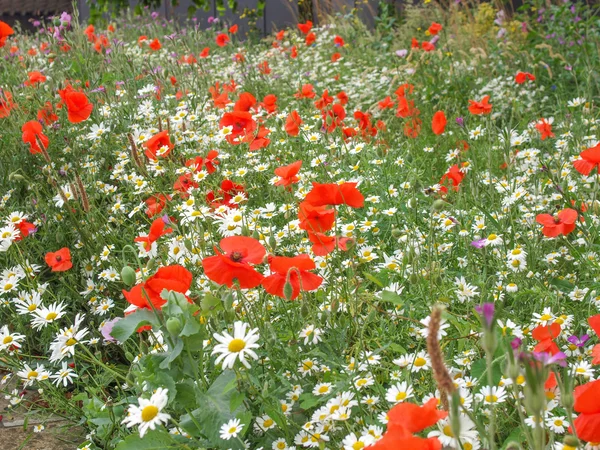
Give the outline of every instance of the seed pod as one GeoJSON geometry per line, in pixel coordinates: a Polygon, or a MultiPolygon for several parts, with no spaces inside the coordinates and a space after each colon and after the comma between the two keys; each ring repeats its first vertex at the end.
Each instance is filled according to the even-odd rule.
{"type": "Polygon", "coordinates": [[[167,320],[166,325],[167,329],[171,335],[176,336],[178,336],[182,329],[182,325],[180,320],[176,317],[172,317],[167,320]]]}
{"type": "Polygon", "coordinates": [[[132,267],[128,266],[124,266],[122,270],[121,271],[121,278],[125,285],[129,287],[133,286],[136,282],[136,275],[135,271],[132,267]]]}

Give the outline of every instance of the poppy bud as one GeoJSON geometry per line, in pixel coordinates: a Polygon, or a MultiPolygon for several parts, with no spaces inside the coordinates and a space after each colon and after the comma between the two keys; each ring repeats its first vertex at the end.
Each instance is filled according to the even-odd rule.
{"type": "Polygon", "coordinates": [[[415,273],[411,274],[409,278],[409,282],[412,284],[416,284],[419,280],[419,278],[415,273]]]}
{"type": "Polygon", "coordinates": [[[248,227],[244,225],[241,229],[241,235],[244,236],[249,236],[250,234],[248,227]]]}
{"type": "Polygon", "coordinates": [[[128,361],[132,362],[135,358],[133,354],[131,352],[127,351],[126,353],[125,351],[125,356],[128,361]]]}
{"type": "Polygon", "coordinates": [[[223,300],[224,306],[227,311],[231,310],[233,306],[233,302],[234,300],[233,296],[231,292],[228,292],[223,298],[223,300]]]}
{"type": "MultiPolygon", "coordinates": [[[[303,318],[304,318],[308,317],[309,313],[309,309],[305,302],[304,304],[303,302],[301,309],[301,314],[303,318]]],[[[285,290],[285,287],[284,288],[285,290]]]]}
{"type": "Polygon", "coordinates": [[[129,287],[133,286],[136,282],[136,274],[134,269],[129,266],[124,266],[122,270],[121,271],[121,278],[125,285],[129,287]]]}
{"type": "Polygon", "coordinates": [[[507,365],[507,373],[508,377],[514,381],[515,380],[519,377],[520,373],[519,367],[514,361],[509,361],[507,365]]]}
{"type": "Polygon", "coordinates": [[[276,239],[272,236],[270,236],[269,241],[269,245],[274,251],[275,247],[276,249],[277,243],[276,239]]]}
{"type": "Polygon", "coordinates": [[[448,203],[440,199],[438,199],[434,201],[432,207],[435,211],[440,211],[444,209],[445,209],[448,204],[448,203]]]}
{"type": "Polygon", "coordinates": [[[564,393],[561,390],[561,402],[563,406],[567,411],[572,410],[574,403],[574,397],[572,391],[572,390],[567,391],[566,389],[564,393]]]}
{"type": "Polygon", "coordinates": [[[182,329],[182,325],[180,320],[176,317],[172,317],[167,320],[166,325],[167,329],[171,335],[176,336],[178,336],[182,329]]]}
{"type": "Polygon", "coordinates": [[[152,258],[147,262],[146,267],[146,269],[150,271],[151,271],[156,268],[157,264],[156,265],[156,260],[153,258],[152,258]]]}
{"type": "Polygon", "coordinates": [[[15,172],[14,172],[9,175],[9,181],[21,181],[26,179],[21,175],[15,172]]]}
{"type": "Polygon", "coordinates": [[[257,240],[258,240],[260,236],[257,230],[255,229],[253,232],[252,237],[257,240]]]}
{"type": "Polygon", "coordinates": [[[401,230],[397,229],[398,228],[393,228],[392,231],[392,236],[397,239],[401,237],[402,233],[401,230]]]}
{"type": "Polygon", "coordinates": [[[417,204],[417,202],[415,198],[412,198],[407,201],[407,207],[410,209],[416,208],[417,204]]]}
{"type": "Polygon", "coordinates": [[[575,436],[569,435],[565,436],[565,437],[563,441],[563,450],[576,450],[580,444],[578,440],[575,436]]]}
{"type": "Polygon", "coordinates": [[[287,280],[284,286],[283,291],[284,296],[288,301],[291,300],[291,299],[293,295],[293,288],[289,280],[287,280]]]}
{"type": "Polygon", "coordinates": [[[534,416],[538,415],[543,410],[545,402],[545,394],[537,389],[534,391],[530,385],[526,385],[524,390],[524,394],[525,404],[528,414],[534,416]]]}
{"type": "Polygon", "coordinates": [[[193,251],[193,245],[190,239],[185,239],[184,241],[184,245],[187,250],[191,252],[193,251]]]}

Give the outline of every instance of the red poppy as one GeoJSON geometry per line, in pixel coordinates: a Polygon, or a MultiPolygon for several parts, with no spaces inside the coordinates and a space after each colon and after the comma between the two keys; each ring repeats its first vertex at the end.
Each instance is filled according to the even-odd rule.
{"type": "Polygon", "coordinates": [[[46,102],[44,107],[38,110],[37,119],[47,125],[51,124],[58,120],[58,116],[54,113],[52,103],[48,101],[46,102]]]}
{"type": "Polygon", "coordinates": [[[232,131],[226,138],[230,144],[240,144],[240,141],[236,139],[241,135],[246,135],[253,132],[256,128],[257,125],[249,112],[241,111],[232,111],[224,114],[219,124],[220,128],[228,127],[232,127],[232,131]]]}
{"type": "Polygon", "coordinates": [[[490,96],[486,96],[480,101],[469,100],[469,110],[472,114],[477,115],[486,115],[490,113],[493,105],[489,104],[489,100],[490,96]]]}
{"type": "Polygon", "coordinates": [[[298,217],[300,221],[299,227],[310,232],[323,232],[331,229],[335,222],[335,210],[326,208],[325,206],[316,206],[304,201],[299,204],[299,210],[298,217]]]}
{"type": "Polygon", "coordinates": [[[270,143],[270,139],[266,137],[270,132],[270,130],[263,126],[260,126],[256,134],[250,133],[246,135],[242,141],[245,142],[250,143],[249,148],[250,151],[254,151],[263,148],[267,147],[270,143]]]}
{"type": "Polygon", "coordinates": [[[230,101],[226,92],[221,93],[220,87],[220,83],[218,81],[215,85],[209,88],[210,93],[215,107],[222,109],[226,107],[226,106],[230,101]]]}
{"type": "Polygon", "coordinates": [[[264,279],[263,275],[256,271],[251,265],[262,263],[267,252],[260,242],[253,238],[244,236],[233,236],[225,238],[220,241],[220,246],[223,252],[222,254],[217,248],[214,249],[217,254],[203,259],[202,263],[206,276],[211,280],[219,284],[231,287],[236,279],[242,289],[247,289],[257,287],[264,279]]]}
{"type": "Polygon", "coordinates": [[[305,39],[305,44],[308,46],[312,45],[316,40],[316,36],[314,32],[313,34],[312,32],[308,34],[305,39]]]}
{"type": "Polygon", "coordinates": [[[420,48],[420,46],[419,41],[415,38],[413,37],[411,41],[411,47],[412,49],[416,49],[420,48]]]}
{"type": "Polygon", "coordinates": [[[0,90],[0,118],[9,117],[10,113],[14,106],[11,93],[7,91],[0,90]]]}
{"type": "Polygon", "coordinates": [[[160,42],[156,37],[154,40],[153,39],[149,45],[150,48],[154,51],[160,50],[162,47],[162,46],[160,42]]]}
{"type": "Polygon", "coordinates": [[[183,198],[188,198],[190,189],[195,189],[199,187],[199,185],[193,178],[193,173],[187,173],[180,176],[173,185],[173,189],[177,191],[181,194],[183,198]]]}
{"type": "Polygon", "coordinates": [[[567,208],[559,212],[556,217],[549,214],[541,214],[537,215],[536,220],[539,224],[543,225],[542,233],[547,237],[556,237],[560,235],[567,235],[575,229],[578,213],[575,209],[567,208]]]}
{"type": "Polygon", "coordinates": [[[4,47],[6,42],[7,37],[13,34],[14,34],[14,30],[6,23],[2,21],[0,21],[0,48],[4,47]]]}
{"type": "Polygon", "coordinates": [[[51,267],[52,272],[59,272],[66,271],[72,268],[71,255],[69,249],[65,247],[55,252],[50,252],[45,255],[45,260],[47,264],[51,267]]]}
{"type": "Polygon", "coordinates": [[[447,120],[445,115],[443,111],[437,111],[434,115],[432,121],[432,129],[434,133],[434,134],[439,135],[443,133],[444,133],[446,124],[447,124],[447,120]]]}
{"type": "Polygon", "coordinates": [[[399,95],[401,96],[397,96],[398,106],[397,104],[396,116],[399,117],[406,118],[412,116],[418,115],[418,110],[414,106],[414,101],[408,99],[403,95],[399,95]]]}
{"type": "Polygon", "coordinates": [[[421,47],[424,51],[429,52],[435,50],[435,45],[432,43],[427,41],[423,41],[421,45],[421,47]]]}
{"type": "Polygon", "coordinates": [[[532,332],[532,337],[539,342],[534,348],[534,352],[545,353],[549,353],[553,356],[561,350],[553,340],[561,333],[561,326],[557,323],[553,323],[549,325],[538,325],[532,332]]]}
{"type": "Polygon", "coordinates": [[[235,24],[231,26],[228,31],[229,31],[230,34],[236,34],[238,31],[238,26],[239,25],[235,24]]]}
{"type": "Polygon", "coordinates": [[[199,55],[200,58],[204,58],[203,59],[208,57],[210,52],[210,48],[209,47],[205,47],[201,52],[199,55]]]}
{"type": "Polygon", "coordinates": [[[448,193],[448,189],[445,185],[446,181],[450,181],[454,191],[458,191],[460,185],[466,174],[460,171],[459,167],[455,164],[444,174],[440,180],[439,184],[442,185],[440,191],[444,193],[448,193]]]}
{"type": "Polygon", "coordinates": [[[313,188],[305,197],[304,201],[314,206],[333,205],[338,205],[345,204],[354,208],[360,208],[364,206],[364,197],[356,187],[357,182],[348,182],[340,184],[335,183],[323,184],[313,182],[313,188]]]}
{"type": "Polygon", "coordinates": [[[269,94],[264,97],[262,102],[260,104],[261,107],[267,111],[267,113],[271,114],[277,111],[277,97],[273,94],[269,94]]]}
{"type": "Polygon", "coordinates": [[[171,200],[171,195],[157,194],[159,195],[154,195],[144,201],[148,208],[145,211],[146,215],[150,218],[158,214],[166,207],[167,201],[171,200]]]}
{"type": "Polygon", "coordinates": [[[533,74],[525,72],[518,72],[515,77],[515,82],[518,84],[522,84],[526,82],[528,80],[533,82],[536,78],[533,74]]]}
{"type": "Polygon", "coordinates": [[[234,183],[230,180],[226,179],[221,182],[221,187],[218,192],[219,201],[213,191],[209,191],[206,196],[206,199],[213,208],[217,208],[221,206],[226,206],[230,208],[238,208],[237,204],[232,202],[233,198],[238,194],[245,194],[245,189],[243,185],[234,183]]]}
{"type": "Polygon", "coordinates": [[[276,35],[276,40],[281,41],[282,41],[285,35],[285,30],[280,30],[276,35]]]}
{"type": "Polygon", "coordinates": [[[573,164],[574,168],[580,173],[585,176],[588,176],[595,167],[597,170],[600,165],[600,142],[595,146],[587,149],[580,153],[580,158],[582,159],[576,160],[573,164]]]}
{"type": "Polygon", "coordinates": [[[292,46],[290,50],[290,57],[293,59],[297,58],[298,53],[297,52],[297,48],[296,46],[292,46]]]}
{"type": "Polygon", "coordinates": [[[192,273],[180,265],[173,265],[171,266],[161,267],[153,276],[149,277],[146,281],[135,286],[129,291],[123,290],[122,292],[127,301],[131,304],[141,308],[151,309],[152,307],[160,309],[167,301],[160,297],[163,290],[174,291],[185,295],[190,288],[192,281],[192,273]]]}
{"type": "Polygon", "coordinates": [[[45,82],[48,79],[40,72],[38,71],[28,72],[28,77],[29,79],[23,83],[27,86],[31,86],[45,82]]]}
{"type": "Polygon", "coordinates": [[[165,228],[165,222],[162,218],[158,218],[152,222],[148,235],[144,236],[135,237],[134,242],[141,242],[143,247],[146,252],[150,252],[153,243],[157,241],[161,237],[165,235],[169,234],[173,232],[173,228],[165,228]]]}
{"type": "Polygon", "coordinates": [[[543,118],[539,120],[539,122],[535,124],[536,129],[540,132],[541,136],[541,140],[545,140],[547,138],[553,138],[556,136],[555,135],[552,131],[552,125],[543,118]]]}
{"type": "Polygon", "coordinates": [[[428,31],[430,35],[437,35],[443,28],[444,27],[440,24],[435,22],[432,22],[432,23],[428,29],[427,31],[428,31]]]}
{"type": "Polygon", "coordinates": [[[313,24],[312,21],[308,21],[305,23],[300,23],[297,25],[299,30],[304,34],[308,34],[312,28],[313,24]]]}
{"type": "Polygon", "coordinates": [[[320,110],[324,109],[327,106],[333,103],[334,99],[333,97],[328,94],[328,90],[326,89],[321,96],[316,102],[315,100],[315,107],[320,110]]]}
{"type": "Polygon", "coordinates": [[[174,147],[174,144],[171,143],[168,131],[165,130],[160,132],[153,136],[149,139],[143,144],[146,149],[145,154],[149,159],[156,160],[160,150],[160,156],[165,157],[169,154],[174,147]],[[162,149],[166,146],[166,150],[162,149]]]}
{"type": "Polygon", "coordinates": [[[285,131],[291,136],[298,136],[299,132],[299,127],[303,122],[299,115],[295,110],[290,113],[286,119],[285,127],[285,131]]]}
{"type": "Polygon", "coordinates": [[[342,56],[341,54],[336,52],[337,53],[332,54],[331,59],[332,62],[337,62],[342,56]]]}
{"type": "Polygon", "coordinates": [[[187,160],[185,164],[186,166],[191,168],[194,172],[201,170],[203,166],[206,167],[207,172],[210,174],[216,171],[215,165],[217,165],[220,163],[216,159],[220,153],[216,150],[212,150],[208,152],[206,157],[197,156],[197,157],[187,160]]]}
{"type": "Polygon", "coordinates": [[[238,101],[234,104],[233,111],[241,111],[248,112],[251,108],[255,106],[257,102],[256,98],[250,93],[244,92],[240,94],[238,101]]]}
{"type": "Polygon", "coordinates": [[[93,109],[93,104],[89,102],[89,100],[86,95],[82,92],[74,90],[71,85],[67,85],[64,90],[59,90],[58,92],[68,111],[68,120],[72,123],[79,123],[88,119],[93,109]]]}
{"type": "Polygon", "coordinates": [[[600,398],[600,380],[596,380],[577,387],[574,391],[574,409],[579,415],[574,422],[575,429],[579,438],[588,442],[600,442],[600,403],[597,398],[600,398]]]}
{"type": "Polygon", "coordinates": [[[329,133],[333,132],[336,128],[343,125],[343,121],[346,116],[346,112],[344,108],[341,104],[337,103],[330,108],[322,110],[322,114],[323,126],[326,130],[329,133]]]}
{"type": "Polygon", "coordinates": [[[28,143],[30,146],[29,151],[33,154],[41,153],[42,149],[40,148],[39,143],[41,142],[45,150],[49,144],[49,138],[42,133],[42,126],[39,122],[34,120],[25,123],[22,127],[22,139],[24,143],[28,143]]]}
{"type": "Polygon", "coordinates": [[[393,108],[394,106],[394,102],[389,95],[383,100],[378,102],[378,106],[380,109],[384,109],[393,108]]]}
{"type": "Polygon", "coordinates": [[[308,98],[313,99],[316,95],[314,88],[312,84],[303,84],[299,92],[298,92],[293,95],[297,98],[308,98]]]}
{"type": "Polygon", "coordinates": [[[271,69],[269,65],[268,61],[264,61],[261,63],[257,65],[259,66],[257,66],[261,74],[267,75],[271,73],[271,69]]]}
{"type": "Polygon", "coordinates": [[[275,174],[281,178],[274,184],[277,186],[283,186],[288,187],[292,184],[296,183],[300,180],[297,175],[302,165],[302,161],[300,160],[289,165],[283,166],[275,169],[275,174]]]}
{"type": "Polygon", "coordinates": [[[336,35],[334,38],[334,45],[338,47],[342,47],[346,44],[345,43],[344,39],[340,36],[336,35]]]}
{"type": "Polygon", "coordinates": [[[287,282],[292,286],[292,293],[290,300],[296,299],[301,291],[312,291],[317,289],[323,281],[322,277],[308,271],[316,269],[314,262],[306,253],[295,257],[279,257],[277,256],[269,258],[270,268],[274,273],[265,278],[262,282],[263,288],[268,293],[285,299],[284,288],[287,282]]]}
{"type": "Polygon", "coordinates": [[[322,233],[308,231],[308,236],[311,243],[313,243],[312,250],[316,256],[325,256],[332,252],[337,248],[343,251],[347,251],[347,243],[353,240],[351,238],[332,236],[328,236],[322,233]]]}
{"type": "Polygon", "coordinates": [[[224,47],[228,43],[230,39],[228,35],[224,33],[220,33],[222,34],[217,35],[215,40],[217,45],[220,47],[224,47]]]}

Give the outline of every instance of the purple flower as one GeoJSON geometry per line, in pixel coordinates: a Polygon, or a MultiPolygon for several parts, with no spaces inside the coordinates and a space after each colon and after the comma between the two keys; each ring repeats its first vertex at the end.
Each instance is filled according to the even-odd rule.
{"type": "Polygon", "coordinates": [[[476,248],[480,249],[486,246],[487,239],[483,238],[483,239],[476,240],[471,242],[471,245],[476,248]]]}
{"type": "Polygon", "coordinates": [[[518,350],[520,347],[522,343],[522,339],[515,337],[511,342],[511,344],[510,344],[513,350],[518,350]]]}
{"type": "Polygon", "coordinates": [[[439,41],[440,37],[439,35],[435,35],[430,41],[431,44],[434,45],[439,41]]]}
{"type": "Polygon", "coordinates": [[[481,305],[475,306],[475,310],[481,315],[487,328],[490,328],[493,322],[495,307],[494,303],[488,302],[481,305]]]}
{"type": "Polygon", "coordinates": [[[152,20],[153,19],[157,19],[159,17],[159,13],[154,11],[154,12],[151,13],[152,20]]]}
{"type": "Polygon", "coordinates": [[[101,329],[101,333],[105,340],[109,342],[117,343],[118,341],[110,334],[112,331],[114,326],[117,322],[121,320],[122,319],[117,317],[111,320],[106,321],[101,329]]]}
{"type": "Polygon", "coordinates": [[[583,347],[585,344],[589,339],[589,335],[585,334],[580,337],[573,335],[571,336],[567,339],[569,343],[576,345],[578,347],[583,347]]]}
{"type": "Polygon", "coordinates": [[[567,356],[563,352],[559,352],[554,355],[544,352],[541,353],[533,352],[532,355],[538,361],[545,365],[557,364],[565,368],[567,364],[566,360],[567,356]]]}
{"type": "Polygon", "coordinates": [[[465,126],[464,125],[464,118],[462,117],[457,117],[456,120],[457,125],[461,127],[465,126]]]}
{"type": "Polygon", "coordinates": [[[398,57],[403,58],[407,56],[408,52],[408,50],[404,49],[400,49],[402,50],[398,50],[395,52],[398,57]]]}
{"type": "Polygon", "coordinates": [[[41,24],[41,22],[37,20],[33,21],[33,26],[35,27],[39,27],[41,24]]]}

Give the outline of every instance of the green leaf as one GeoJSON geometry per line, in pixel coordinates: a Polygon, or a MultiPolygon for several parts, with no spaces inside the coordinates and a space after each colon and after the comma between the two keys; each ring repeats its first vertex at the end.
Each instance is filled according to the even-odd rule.
{"type": "MultiPolygon", "coordinates": [[[[483,376],[487,377],[487,371],[486,373],[487,366],[487,362],[485,358],[481,358],[473,363],[471,367],[471,376],[474,378],[479,379],[483,376]]],[[[502,367],[500,361],[497,361],[492,364],[492,377],[495,385],[499,383],[502,376],[502,367]]]]}
{"type": "Polygon", "coordinates": [[[170,363],[176,359],[181,353],[183,349],[183,339],[177,338],[174,348],[170,349],[165,353],[165,357],[158,367],[161,369],[165,369],[170,367],[170,363]]]}
{"type": "Polygon", "coordinates": [[[363,275],[370,281],[374,283],[381,288],[385,287],[384,286],[382,282],[377,278],[373,275],[369,273],[365,272],[363,272],[363,275]]]}
{"type": "Polygon", "coordinates": [[[561,279],[555,278],[551,280],[550,281],[550,285],[551,284],[561,291],[566,293],[571,292],[574,288],[575,286],[570,282],[564,279],[561,279]]]}
{"type": "Polygon", "coordinates": [[[504,450],[508,448],[510,444],[521,444],[525,442],[527,438],[524,430],[520,427],[513,430],[504,442],[500,450],[504,450]]]}
{"type": "Polygon", "coordinates": [[[135,312],[119,320],[114,326],[110,334],[110,335],[121,343],[125,342],[140,326],[147,325],[158,326],[158,321],[154,312],[146,309],[140,309],[135,312]]]}
{"type": "Polygon", "coordinates": [[[305,393],[300,396],[300,407],[303,409],[309,409],[315,406],[320,403],[321,403],[322,399],[309,393],[305,393]]]}
{"type": "MultiPolygon", "coordinates": [[[[209,388],[207,392],[199,394],[198,403],[201,407],[181,417],[181,426],[189,433],[194,436],[204,435],[211,443],[211,448],[222,449],[243,450],[243,436],[239,435],[242,439],[237,441],[231,440],[224,440],[220,438],[220,431],[221,426],[230,420],[246,413],[246,409],[242,402],[235,410],[231,410],[232,403],[237,403],[233,398],[237,393],[236,376],[234,372],[230,370],[226,370],[217,378],[209,388]]],[[[249,423],[244,423],[244,425],[249,425],[249,423]]]]}
{"type": "Polygon", "coordinates": [[[392,303],[396,305],[401,305],[403,304],[403,300],[401,296],[394,292],[386,290],[385,290],[380,293],[380,298],[384,301],[392,303]]]}
{"type": "Polygon", "coordinates": [[[137,432],[128,436],[116,446],[116,450],[157,450],[173,448],[181,448],[181,446],[173,436],[166,431],[154,430],[150,430],[142,439],[137,432]]]}
{"type": "Polygon", "coordinates": [[[175,401],[177,405],[183,408],[188,409],[193,409],[196,405],[196,389],[194,386],[194,382],[190,380],[187,380],[176,384],[176,392],[175,401]]]}

